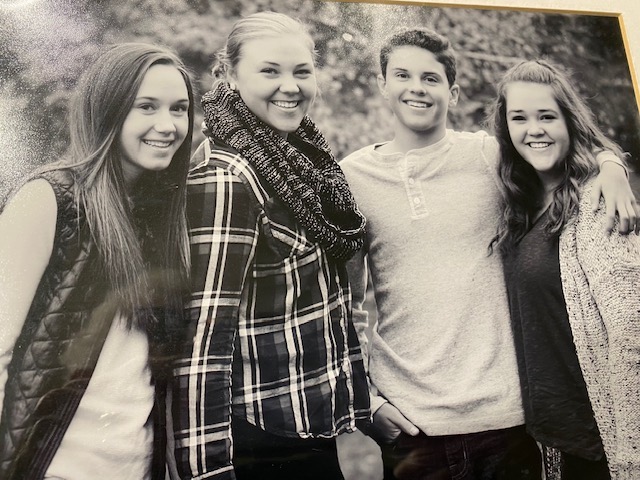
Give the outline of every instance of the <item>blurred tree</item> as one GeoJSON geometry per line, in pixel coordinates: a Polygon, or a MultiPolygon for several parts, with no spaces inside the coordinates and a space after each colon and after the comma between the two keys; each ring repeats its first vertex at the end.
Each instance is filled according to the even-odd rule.
{"type": "MultiPolygon", "coordinates": [[[[320,96],[311,113],[324,132],[339,158],[366,144],[391,138],[390,113],[379,94],[376,83],[379,47],[383,38],[399,26],[428,26],[449,37],[458,54],[458,81],[462,90],[460,104],[450,112],[449,121],[454,128],[472,130],[481,129],[486,106],[494,97],[494,85],[509,66],[524,58],[546,57],[572,70],[579,89],[584,94],[605,131],[633,155],[633,160],[640,166],[640,123],[618,19],[614,17],[463,8],[438,8],[430,6],[306,0],[47,0],[40,0],[27,9],[0,9],[0,112],[4,118],[2,126],[0,192],[28,167],[57,158],[63,152],[68,140],[66,120],[67,103],[78,77],[102,46],[121,41],[140,41],[163,44],[175,49],[192,71],[198,97],[211,86],[210,68],[232,25],[240,17],[257,11],[274,10],[297,17],[309,25],[318,50],[320,96]]],[[[195,142],[203,138],[197,127],[195,142]]],[[[196,122],[202,118],[198,110],[196,122]]]]}

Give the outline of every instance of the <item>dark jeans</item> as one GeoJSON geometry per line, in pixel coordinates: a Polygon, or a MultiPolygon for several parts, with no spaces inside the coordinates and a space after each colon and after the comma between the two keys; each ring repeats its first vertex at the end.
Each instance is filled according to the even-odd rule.
{"type": "Polygon", "coordinates": [[[541,480],[542,461],[540,452],[534,439],[527,434],[523,426],[513,428],[460,435],[428,436],[421,432],[416,438],[402,433],[392,445],[383,445],[384,480],[541,480]]]}
{"type": "Polygon", "coordinates": [[[232,422],[232,434],[234,447],[233,460],[237,480],[343,480],[338,460],[335,439],[305,439],[284,437],[272,434],[250,424],[246,420],[233,417],[232,422]]]}
{"type": "Polygon", "coordinates": [[[611,479],[606,458],[604,455],[601,460],[595,461],[587,460],[580,457],[561,452],[562,464],[562,480],[609,480],[611,479]]]}

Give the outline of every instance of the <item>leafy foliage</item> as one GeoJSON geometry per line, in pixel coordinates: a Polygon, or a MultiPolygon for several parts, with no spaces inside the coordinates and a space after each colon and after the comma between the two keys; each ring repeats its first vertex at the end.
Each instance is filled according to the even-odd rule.
{"type": "MultiPolygon", "coordinates": [[[[447,36],[458,53],[458,81],[462,91],[459,105],[449,113],[452,128],[474,130],[481,129],[486,105],[493,99],[495,83],[511,64],[525,58],[545,57],[570,69],[581,92],[585,95],[604,130],[638,161],[640,154],[638,110],[617,17],[585,15],[547,14],[533,12],[392,4],[394,5],[308,0],[39,0],[24,10],[4,8],[0,13],[0,113],[3,117],[1,148],[0,189],[11,184],[17,175],[31,166],[54,159],[63,153],[68,140],[66,117],[67,104],[78,77],[103,45],[126,41],[142,41],[166,45],[176,50],[193,72],[197,93],[204,93],[212,83],[208,71],[233,22],[241,16],[263,10],[279,11],[299,18],[308,24],[317,46],[321,95],[312,112],[339,158],[364,145],[391,138],[390,114],[377,90],[378,51],[381,40],[398,26],[428,26],[447,36]]],[[[195,144],[203,137],[196,127],[195,144]]]]}

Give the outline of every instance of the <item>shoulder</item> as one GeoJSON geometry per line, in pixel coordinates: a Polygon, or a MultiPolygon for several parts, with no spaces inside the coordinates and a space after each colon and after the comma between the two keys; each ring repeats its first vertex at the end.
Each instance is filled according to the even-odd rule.
{"type": "Polygon", "coordinates": [[[496,151],[497,153],[498,145],[496,138],[484,130],[480,130],[475,132],[457,131],[450,130],[449,133],[452,144],[468,148],[478,148],[483,150],[496,151]]]}
{"type": "Polygon", "coordinates": [[[339,162],[339,165],[347,177],[348,180],[352,181],[358,174],[358,172],[363,173],[367,172],[375,154],[374,151],[375,147],[380,144],[372,144],[354,151],[339,162]]]}
{"type": "Polygon", "coordinates": [[[447,132],[452,142],[471,143],[481,143],[493,141],[496,139],[487,132],[483,130],[479,130],[474,132],[466,131],[448,130],[447,132]]]}
{"type": "Polygon", "coordinates": [[[217,144],[209,144],[209,140],[205,140],[198,148],[192,157],[191,167],[187,182],[190,193],[200,187],[209,189],[214,188],[218,190],[223,189],[229,190],[233,189],[240,193],[244,191],[255,198],[258,203],[264,204],[269,195],[261,179],[249,161],[234,150],[217,144]]]}
{"type": "Polygon", "coordinates": [[[575,237],[576,247],[582,259],[596,258],[610,265],[614,265],[618,262],[640,262],[640,238],[636,233],[620,234],[618,230],[617,219],[611,234],[605,232],[606,217],[604,203],[602,199],[597,210],[593,211],[590,204],[590,194],[593,187],[594,179],[590,179],[582,188],[580,194],[580,202],[577,217],[565,229],[563,234],[575,237]]]}
{"type": "Polygon", "coordinates": [[[584,231],[584,230],[597,227],[598,224],[604,228],[605,216],[605,211],[604,202],[601,198],[598,209],[594,212],[591,207],[590,196],[596,178],[592,178],[585,183],[580,189],[580,195],[578,212],[577,216],[574,220],[575,225],[584,231]]]}
{"type": "MultiPolygon", "coordinates": [[[[55,166],[46,166],[30,175],[26,181],[9,201],[17,200],[21,202],[28,200],[36,202],[35,208],[39,205],[42,210],[47,210],[47,214],[53,214],[54,221],[58,217],[62,224],[79,225],[84,219],[84,209],[81,204],[77,182],[71,169],[63,167],[59,164],[55,166]]],[[[9,203],[5,208],[9,208],[9,203]]]]}
{"type": "Polygon", "coordinates": [[[15,231],[37,232],[51,238],[55,231],[58,208],[55,191],[52,184],[44,178],[36,178],[23,185],[7,203],[0,217],[1,230],[9,229],[15,231]]]}
{"type": "Polygon", "coordinates": [[[493,174],[496,171],[499,158],[499,145],[495,137],[483,130],[473,132],[453,132],[452,139],[452,143],[454,147],[453,151],[457,151],[459,156],[466,157],[472,157],[481,161],[493,174]]]}
{"type": "Polygon", "coordinates": [[[22,185],[8,201],[3,211],[4,212],[11,210],[25,210],[33,214],[37,210],[42,210],[48,213],[54,212],[57,208],[56,193],[54,190],[54,184],[50,183],[46,178],[35,178],[22,185]]]}
{"type": "Polygon", "coordinates": [[[77,187],[75,177],[70,168],[55,168],[50,170],[46,170],[34,176],[33,179],[38,179],[46,181],[50,185],[59,201],[64,197],[72,197],[77,187]]]}
{"type": "Polygon", "coordinates": [[[359,163],[366,162],[371,156],[374,151],[375,147],[381,144],[375,143],[377,144],[371,144],[361,148],[351,153],[338,162],[342,166],[348,166],[355,165],[359,163]]]}
{"type": "Polygon", "coordinates": [[[207,172],[219,169],[227,170],[233,174],[242,176],[255,175],[255,172],[249,161],[243,157],[237,152],[231,148],[213,143],[206,139],[198,146],[191,159],[190,177],[196,177],[199,175],[206,175],[207,172]]]}

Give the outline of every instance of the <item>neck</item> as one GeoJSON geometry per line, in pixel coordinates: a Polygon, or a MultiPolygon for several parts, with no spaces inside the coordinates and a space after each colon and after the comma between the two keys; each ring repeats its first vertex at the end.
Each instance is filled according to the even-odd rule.
{"type": "Polygon", "coordinates": [[[536,214],[535,219],[539,218],[548,208],[551,203],[552,203],[555,190],[560,185],[560,178],[555,178],[552,182],[552,178],[546,177],[543,179],[539,172],[539,177],[542,183],[542,195],[540,207],[536,214]]]}
{"type": "Polygon", "coordinates": [[[553,192],[560,184],[562,180],[562,173],[554,171],[552,172],[537,172],[538,177],[541,183],[545,198],[553,194],[553,192]]]}
{"type": "Polygon", "coordinates": [[[141,177],[137,176],[132,178],[128,177],[125,177],[125,179],[124,183],[125,189],[128,194],[131,194],[134,190],[138,180],[141,177]]]}
{"type": "Polygon", "coordinates": [[[386,153],[406,153],[411,150],[423,148],[435,144],[444,138],[446,134],[446,130],[445,126],[438,126],[433,129],[422,131],[414,131],[402,125],[398,125],[398,121],[396,119],[396,126],[393,140],[387,144],[381,149],[386,153]]]}

